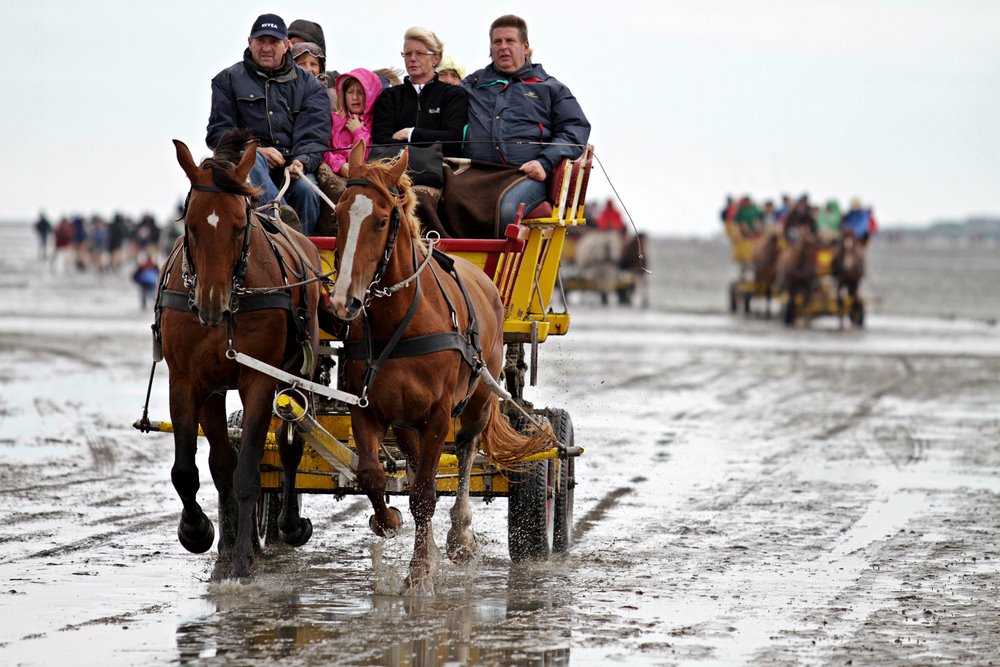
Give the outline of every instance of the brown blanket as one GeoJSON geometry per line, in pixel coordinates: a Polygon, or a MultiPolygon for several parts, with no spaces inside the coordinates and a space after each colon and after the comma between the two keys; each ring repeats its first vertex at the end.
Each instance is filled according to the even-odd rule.
{"type": "Polygon", "coordinates": [[[426,230],[436,230],[443,238],[504,238],[498,217],[498,202],[506,190],[526,177],[516,167],[485,162],[464,160],[457,165],[446,159],[444,169],[444,189],[435,207],[432,199],[418,192],[418,214],[426,230]]]}

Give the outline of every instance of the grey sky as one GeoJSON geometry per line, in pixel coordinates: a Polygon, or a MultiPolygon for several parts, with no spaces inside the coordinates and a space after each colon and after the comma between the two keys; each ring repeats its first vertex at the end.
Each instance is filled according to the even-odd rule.
{"type": "MultiPolygon", "coordinates": [[[[208,154],[204,142],[212,75],[240,59],[252,20],[270,10],[286,19],[311,18],[324,26],[332,68],[402,66],[398,54],[406,27],[419,24],[436,31],[449,51],[472,71],[488,63],[488,24],[501,13],[515,12],[527,19],[535,60],[572,89],[594,125],[591,138],[603,167],[640,228],[656,234],[706,235],[717,231],[717,212],[726,193],[767,197],[807,191],[816,199],[860,197],[873,205],[882,224],[1000,212],[1000,39],[1000,2],[893,0],[706,0],[656,3],[650,11],[630,0],[612,3],[576,0],[574,13],[558,3],[382,2],[99,2],[49,0],[21,3],[4,0],[0,19],[19,30],[7,38],[13,59],[0,71],[2,146],[0,181],[8,185],[0,219],[33,219],[42,207],[51,215],[151,211],[162,221],[187,189],[170,140],[185,140],[196,156],[208,154]]],[[[591,181],[590,198],[607,198],[612,188],[598,168],[591,181]]]]}

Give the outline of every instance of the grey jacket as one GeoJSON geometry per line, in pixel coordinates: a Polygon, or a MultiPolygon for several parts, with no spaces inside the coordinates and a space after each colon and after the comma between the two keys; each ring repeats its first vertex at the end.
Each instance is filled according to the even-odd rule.
{"type": "Polygon", "coordinates": [[[499,73],[492,64],[466,77],[462,84],[468,92],[468,126],[463,153],[465,157],[492,162],[520,165],[532,160],[539,160],[548,175],[563,157],[574,159],[580,156],[590,134],[590,124],[569,88],[545,72],[541,65],[527,62],[519,71],[511,75],[499,73]],[[547,144],[510,142],[542,142],[547,144]]]}

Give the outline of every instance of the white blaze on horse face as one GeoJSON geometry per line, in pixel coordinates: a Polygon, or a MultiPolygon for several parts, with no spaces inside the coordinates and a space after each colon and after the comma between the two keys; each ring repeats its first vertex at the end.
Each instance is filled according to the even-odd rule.
{"type": "Polygon", "coordinates": [[[345,248],[334,290],[333,303],[335,308],[345,308],[347,301],[347,292],[351,284],[351,277],[360,231],[361,224],[372,212],[374,207],[371,199],[364,195],[356,194],[349,210],[350,220],[345,248]]]}
{"type": "Polygon", "coordinates": [[[217,225],[220,219],[217,215],[214,209],[211,214],[207,218],[208,223],[213,229],[217,229],[217,225]]]}

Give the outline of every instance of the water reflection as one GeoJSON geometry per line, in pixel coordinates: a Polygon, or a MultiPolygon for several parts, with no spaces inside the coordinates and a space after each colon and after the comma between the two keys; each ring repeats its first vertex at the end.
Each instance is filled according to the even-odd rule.
{"type": "Polygon", "coordinates": [[[507,560],[479,564],[474,573],[459,567],[439,573],[436,596],[375,595],[358,574],[343,567],[291,569],[295,574],[262,574],[247,586],[230,582],[211,584],[206,595],[208,613],[180,624],[176,633],[178,663],[184,665],[206,664],[249,665],[276,663],[308,666],[329,664],[434,667],[461,664],[569,665],[572,597],[557,563],[511,566],[507,560]]]}

